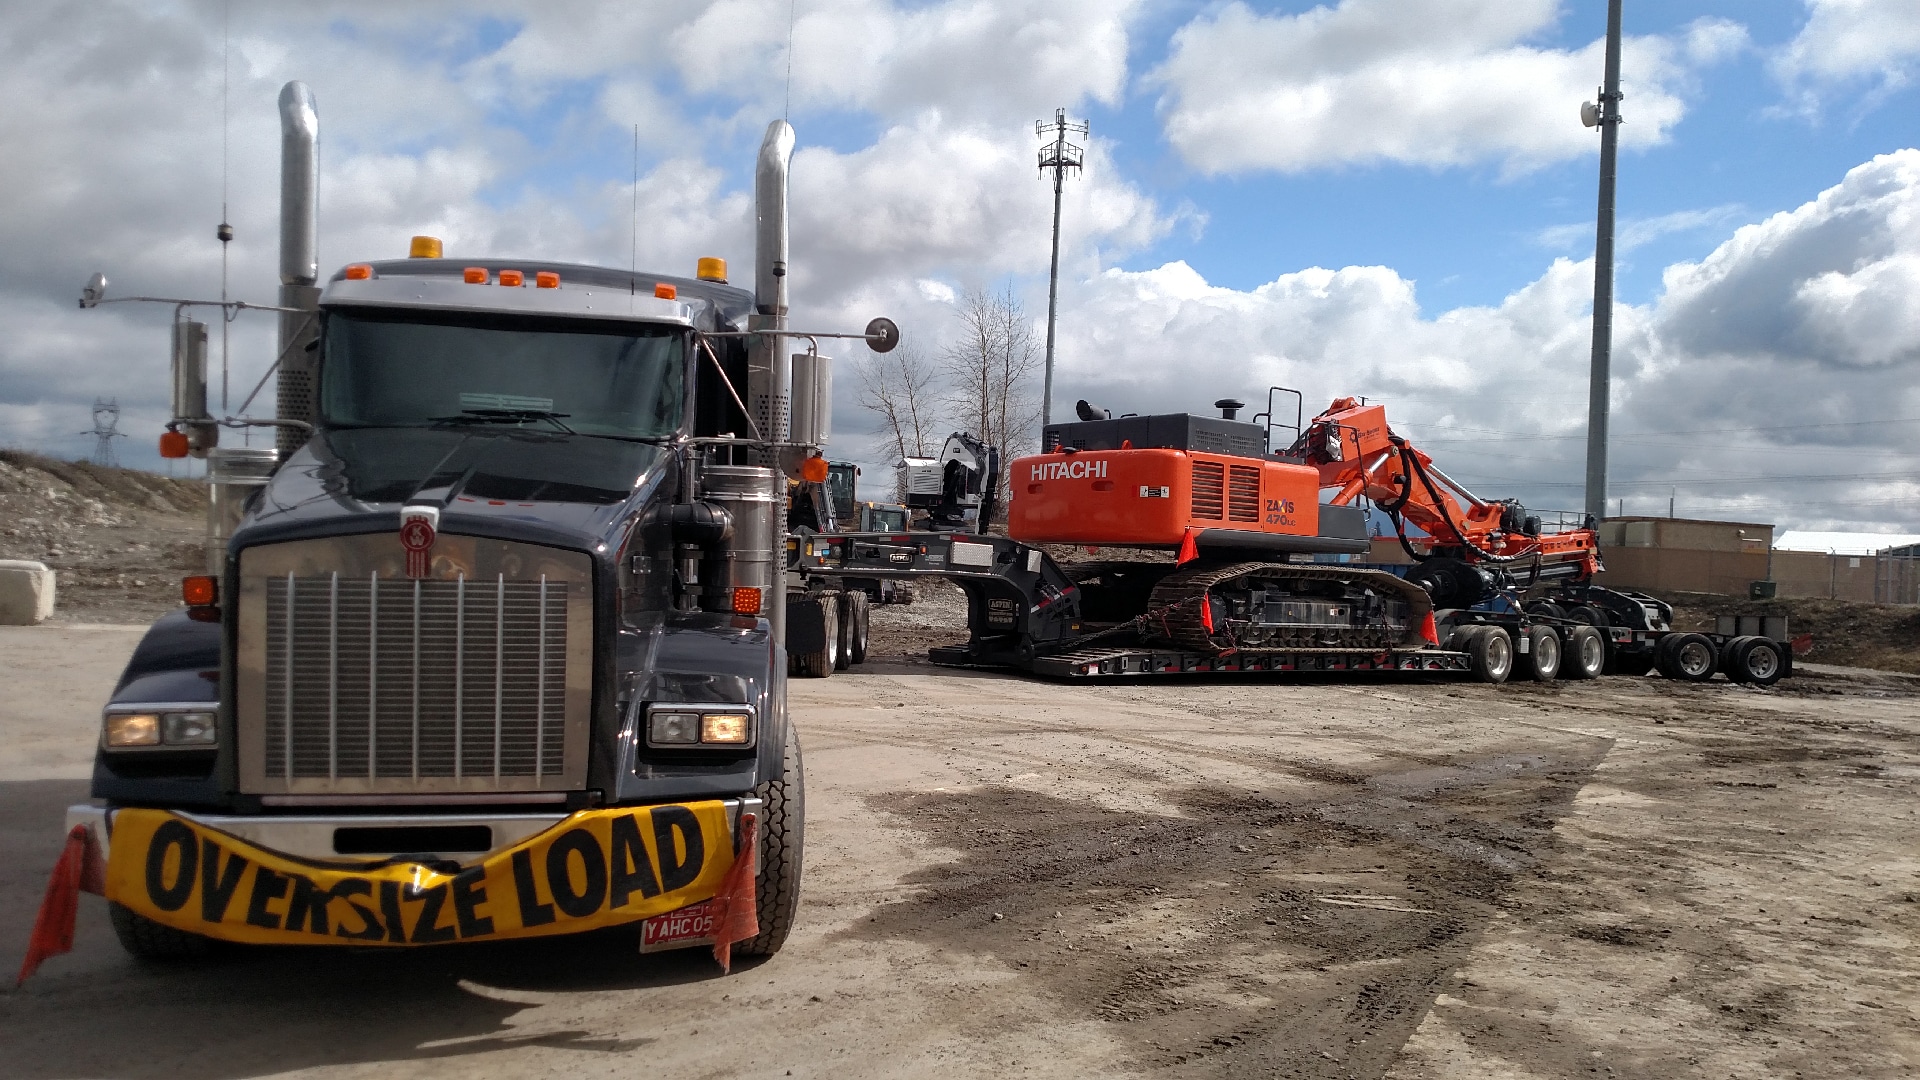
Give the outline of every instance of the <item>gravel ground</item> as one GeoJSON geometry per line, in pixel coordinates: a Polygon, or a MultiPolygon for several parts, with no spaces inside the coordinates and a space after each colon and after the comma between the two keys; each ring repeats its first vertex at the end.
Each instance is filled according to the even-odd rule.
{"type": "MultiPolygon", "coordinates": [[[[244,949],[203,965],[143,967],[120,955],[98,900],[83,906],[77,949],[0,1002],[9,1077],[502,1076],[899,1077],[1906,1077],[1919,1068],[1920,727],[1913,679],[1811,672],[1769,691],[1647,678],[1504,686],[1396,679],[1065,685],[875,663],[826,680],[794,680],[791,703],[808,750],[808,858],[800,922],[784,953],[724,978],[701,954],[636,955],[630,932],[548,943],[390,953],[244,949]]],[[[59,840],[60,806],[81,797],[99,702],[135,635],[44,627],[2,629],[17,688],[0,767],[0,968],[14,962],[59,840]]]]}

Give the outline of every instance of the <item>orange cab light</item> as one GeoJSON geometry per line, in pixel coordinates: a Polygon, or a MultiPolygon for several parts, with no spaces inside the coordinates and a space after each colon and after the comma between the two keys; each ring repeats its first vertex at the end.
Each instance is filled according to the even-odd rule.
{"type": "Polygon", "coordinates": [[[697,260],[696,269],[696,276],[701,280],[727,283],[727,265],[724,259],[716,257],[702,257],[697,260]]]}
{"type": "Polygon", "coordinates": [[[162,433],[159,439],[159,452],[161,457],[171,459],[184,458],[188,456],[190,448],[188,437],[182,432],[170,430],[162,433]]]}
{"type": "Polygon", "coordinates": [[[524,273],[518,270],[501,270],[498,275],[498,284],[507,287],[524,287],[524,273]]]}
{"type": "Polygon", "coordinates": [[[348,280],[367,280],[373,277],[372,267],[368,264],[353,264],[346,267],[344,271],[344,278],[348,280]]]}
{"type": "Polygon", "coordinates": [[[217,580],[210,576],[190,576],[182,579],[182,600],[188,607],[209,607],[217,604],[217,580]]]}
{"type": "Polygon", "coordinates": [[[759,615],[763,601],[762,589],[755,587],[734,587],[731,596],[731,605],[733,613],[743,615],[759,615]]]}
{"type": "Polygon", "coordinates": [[[535,274],[536,287],[550,289],[560,287],[560,277],[556,272],[542,271],[535,274]]]}
{"type": "Polygon", "coordinates": [[[466,267],[463,272],[464,282],[472,284],[486,284],[489,280],[489,273],[484,267],[466,267]]]}
{"type": "Polygon", "coordinates": [[[671,300],[677,299],[677,287],[673,285],[664,283],[656,283],[654,290],[654,294],[656,298],[671,300]]]}
{"type": "Polygon", "coordinates": [[[813,456],[802,461],[800,466],[801,478],[807,482],[818,483],[825,482],[829,474],[828,461],[822,456],[813,456]]]}

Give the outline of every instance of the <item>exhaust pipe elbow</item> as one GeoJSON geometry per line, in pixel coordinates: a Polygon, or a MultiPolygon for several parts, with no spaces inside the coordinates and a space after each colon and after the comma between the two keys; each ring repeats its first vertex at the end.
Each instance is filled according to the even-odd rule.
{"type": "Polygon", "coordinates": [[[787,271],[788,251],[788,179],[789,163],[795,140],[794,131],[785,120],[776,120],[768,125],[759,154],[756,172],[756,219],[755,308],[760,315],[784,317],[788,309],[787,271]]]}
{"type": "Polygon", "coordinates": [[[305,84],[297,80],[286,83],[278,97],[282,128],[280,274],[282,285],[311,286],[317,282],[318,117],[314,95],[305,84]]]}

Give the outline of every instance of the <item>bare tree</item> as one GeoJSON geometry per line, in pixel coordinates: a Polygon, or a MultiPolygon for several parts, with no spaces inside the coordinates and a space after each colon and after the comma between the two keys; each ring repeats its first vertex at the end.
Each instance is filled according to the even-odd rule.
{"type": "Polygon", "coordinates": [[[963,325],[962,337],[944,351],[941,358],[955,412],[976,436],[1000,451],[1003,463],[1027,449],[1040,412],[1032,381],[1041,364],[1032,326],[1010,286],[998,293],[970,289],[964,296],[958,312],[963,325]]]}
{"type": "MultiPolygon", "coordinates": [[[[940,437],[938,370],[928,364],[911,338],[904,338],[893,351],[883,354],[865,352],[853,362],[860,389],[856,404],[878,415],[898,457],[929,457],[934,453],[933,441],[940,437]]],[[[895,501],[905,501],[905,474],[895,473],[895,501]]]]}

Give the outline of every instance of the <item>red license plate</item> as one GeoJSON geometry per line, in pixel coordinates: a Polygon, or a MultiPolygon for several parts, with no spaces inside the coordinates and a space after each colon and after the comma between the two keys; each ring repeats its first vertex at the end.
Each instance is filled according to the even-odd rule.
{"type": "Polygon", "coordinates": [[[710,944],[714,942],[715,920],[712,901],[704,901],[644,920],[640,952],[647,952],[710,944]]]}

